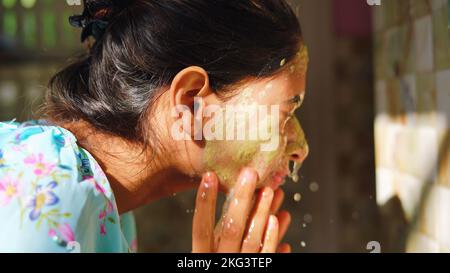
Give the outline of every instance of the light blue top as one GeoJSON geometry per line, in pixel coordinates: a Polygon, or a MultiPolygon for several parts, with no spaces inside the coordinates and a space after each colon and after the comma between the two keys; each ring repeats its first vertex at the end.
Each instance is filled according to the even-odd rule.
{"type": "Polygon", "coordinates": [[[67,130],[43,120],[22,122],[0,122],[0,252],[127,252],[136,251],[136,232],[134,218],[131,212],[119,216],[114,196],[107,178],[98,164],[89,152],[77,145],[76,137],[67,130]]]}

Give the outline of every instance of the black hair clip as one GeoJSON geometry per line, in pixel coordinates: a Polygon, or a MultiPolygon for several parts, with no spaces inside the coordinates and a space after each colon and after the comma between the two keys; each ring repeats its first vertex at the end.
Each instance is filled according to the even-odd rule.
{"type": "Polygon", "coordinates": [[[101,0],[83,0],[84,9],[81,15],[74,15],[69,17],[69,22],[73,27],[83,28],[81,35],[81,42],[83,42],[90,36],[94,37],[97,42],[103,35],[107,27],[109,22],[113,15],[120,9],[125,7],[124,3],[129,1],[101,0]]]}

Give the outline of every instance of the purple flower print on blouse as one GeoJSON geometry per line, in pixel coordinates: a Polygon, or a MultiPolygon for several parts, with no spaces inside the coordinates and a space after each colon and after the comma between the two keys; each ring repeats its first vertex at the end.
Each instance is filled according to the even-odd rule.
{"type": "Polygon", "coordinates": [[[0,168],[5,167],[5,162],[6,162],[4,158],[4,154],[2,150],[0,148],[0,168]]]}
{"type": "Polygon", "coordinates": [[[35,194],[32,199],[28,202],[27,207],[32,208],[32,210],[29,215],[30,220],[34,221],[34,220],[38,219],[41,214],[42,209],[46,206],[51,206],[56,204],[59,202],[59,198],[54,194],[53,190],[57,185],[57,183],[53,181],[48,184],[48,185],[44,187],[40,186],[40,185],[36,187],[35,194]]]}

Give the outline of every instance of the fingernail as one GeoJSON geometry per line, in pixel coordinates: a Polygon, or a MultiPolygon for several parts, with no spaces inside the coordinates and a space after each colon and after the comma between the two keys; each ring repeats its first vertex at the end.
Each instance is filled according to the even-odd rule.
{"type": "Polygon", "coordinates": [[[262,197],[265,198],[272,199],[274,194],[273,190],[269,187],[265,187],[262,192],[262,197]]]}
{"type": "Polygon", "coordinates": [[[256,181],[257,177],[257,175],[255,171],[253,169],[249,168],[246,168],[242,170],[241,179],[241,184],[244,185],[251,181],[256,181]]]}
{"type": "Polygon", "coordinates": [[[273,229],[277,227],[278,223],[278,221],[276,217],[277,216],[271,215],[270,214],[269,221],[269,229],[273,229]]]}
{"type": "Polygon", "coordinates": [[[213,176],[211,172],[206,172],[208,173],[205,173],[203,177],[204,179],[204,187],[207,189],[211,187],[214,182],[213,180],[213,176]]]}

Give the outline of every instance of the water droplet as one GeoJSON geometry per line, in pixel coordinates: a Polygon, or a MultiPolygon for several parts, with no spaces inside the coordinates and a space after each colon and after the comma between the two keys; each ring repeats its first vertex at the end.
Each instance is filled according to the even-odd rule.
{"type": "Polygon", "coordinates": [[[248,233],[248,238],[250,238],[251,233],[252,233],[255,226],[255,220],[252,220],[252,221],[249,228],[248,233]]]}
{"type": "Polygon", "coordinates": [[[230,229],[233,223],[233,219],[231,217],[228,222],[226,224],[226,228],[230,229]]]}
{"type": "Polygon", "coordinates": [[[310,214],[305,214],[303,218],[305,222],[309,224],[310,223],[312,222],[312,215],[310,214]]]}
{"type": "Polygon", "coordinates": [[[298,202],[301,200],[301,194],[299,193],[295,193],[294,195],[294,199],[297,203],[298,202]]]}
{"type": "Polygon", "coordinates": [[[248,181],[246,177],[244,177],[243,179],[242,177],[241,184],[243,187],[248,181]]]}
{"type": "Polygon", "coordinates": [[[292,171],[291,172],[289,176],[293,181],[293,182],[297,183],[299,181],[299,177],[298,173],[301,167],[301,163],[295,162],[294,162],[292,171]]]}
{"type": "Polygon", "coordinates": [[[295,67],[296,66],[292,65],[290,67],[290,73],[294,73],[295,71],[295,67]]]}
{"type": "Polygon", "coordinates": [[[201,196],[202,199],[205,199],[206,197],[206,192],[203,192],[201,196]]]}
{"type": "Polygon", "coordinates": [[[319,189],[319,184],[316,182],[311,182],[311,184],[309,186],[310,191],[313,192],[317,192],[319,189]]]}

